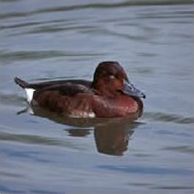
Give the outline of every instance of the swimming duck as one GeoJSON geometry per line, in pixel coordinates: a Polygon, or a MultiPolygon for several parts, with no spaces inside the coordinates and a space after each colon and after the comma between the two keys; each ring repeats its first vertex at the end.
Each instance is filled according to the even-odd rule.
{"type": "Polygon", "coordinates": [[[145,98],[145,94],[136,88],[130,83],[126,73],[123,68],[118,62],[114,61],[105,61],[100,63],[99,63],[94,73],[93,81],[81,80],[63,80],[51,81],[36,83],[29,83],[16,77],[15,80],[16,84],[17,84],[25,90],[27,98],[27,102],[32,106],[37,106],[48,110],[65,116],[86,118],[103,117],[111,118],[114,117],[122,117],[134,114],[138,117],[142,115],[143,109],[143,103],[141,98],[145,98]]]}

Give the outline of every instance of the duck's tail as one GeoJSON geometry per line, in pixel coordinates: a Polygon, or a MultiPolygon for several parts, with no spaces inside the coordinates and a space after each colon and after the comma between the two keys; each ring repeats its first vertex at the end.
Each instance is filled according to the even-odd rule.
{"type": "Polygon", "coordinates": [[[15,77],[15,80],[14,78],[15,83],[19,85],[20,87],[24,89],[28,87],[29,83],[26,82],[26,81],[19,79],[21,78],[15,77]]]}
{"type": "Polygon", "coordinates": [[[33,96],[35,89],[29,86],[31,85],[25,81],[20,79],[21,78],[15,77],[14,82],[15,80],[15,83],[19,85],[19,86],[25,90],[28,103],[30,104],[33,98],[33,96]]]}

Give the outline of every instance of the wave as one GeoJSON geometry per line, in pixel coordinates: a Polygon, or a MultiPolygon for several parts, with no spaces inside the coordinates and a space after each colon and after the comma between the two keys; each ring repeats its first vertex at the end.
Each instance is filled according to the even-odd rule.
{"type": "MultiPolygon", "coordinates": [[[[0,14],[0,19],[6,19],[12,17],[25,17],[31,15],[44,13],[53,12],[73,11],[74,10],[88,9],[93,8],[91,9],[115,8],[131,6],[138,6],[157,5],[172,5],[187,4],[191,4],[194,2],[191,0],[132,0],[128,1],[118,2],[113,3],[110,1],[102,2],[98,2],[83,4],[63,5],[55,6],[48,8],[42,8],[35,10],[34,10],[27,12],[18,12],[6,13],[0,14]]],[[[0,4],[2,1],[3,0],[0,0],[0,4]]]]}
{"type": "Polygon", "coordinates": [[[77,52],[66,51],[54,50],[42,50],[40,51],[14,51],[4,52],[0,52],[0,59],[4,61],[11,61],[20,60],[18,61],[25,60],[36,60],[53,58],[64,57],[90,57],[101,56],[104,54],[102,53],[91,53],[81,52],[83,53],[77,52]]]}
{"type": "Polygon", "coordinates": [[[170,122],[171,122],[179,124],[193,124],[194,122],[194,117],[185,117],[181,115],[167,113],[157,112],[145,112],[143,118],[146,119],[155,121],[170,122]]]}

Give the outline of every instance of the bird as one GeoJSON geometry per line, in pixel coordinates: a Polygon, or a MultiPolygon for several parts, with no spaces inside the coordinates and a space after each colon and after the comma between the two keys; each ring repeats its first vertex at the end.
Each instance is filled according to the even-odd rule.
{"type": "Polygon", "coordinates": [[[145,94],[135,87],[129,80],[127,74],[124,69],[119,62],[115,61],[103,61],[98,64],[95,70],[92,81],[79,79],[58,80],[42,82],[33,83],[29,83],[15,76],[15,83],[25,90],[28,104],[33,107],[39,107],[66,117],[83,118],[106,118],[123,117],[132,115],[136,115],[136,118],[138,118],[142,115],[143,111],[143,103],[142,98],[146,98],[145,94]]]}

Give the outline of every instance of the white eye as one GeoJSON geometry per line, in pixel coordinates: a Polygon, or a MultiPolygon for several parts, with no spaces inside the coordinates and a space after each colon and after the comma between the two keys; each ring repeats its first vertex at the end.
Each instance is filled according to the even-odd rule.
{"type": "Polygon", "coordinates": [[[111,79],[115,79],[116,77],[114,75],[110,75],[109,78],[111,79]]]}

